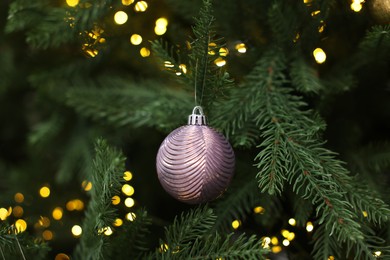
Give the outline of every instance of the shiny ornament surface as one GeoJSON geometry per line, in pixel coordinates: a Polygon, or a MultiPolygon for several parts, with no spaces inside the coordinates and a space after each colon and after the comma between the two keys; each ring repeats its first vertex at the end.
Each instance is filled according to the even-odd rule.
{"type": "Polygon", "coordinates": [[[157,154],[156,165],[159,180],[163,188],[172,196],[180,201],[191,204],[204,203],[215,199],[221,195],[227,188],[234,174],[235,158],[233,150],[231,146],[224,136],[206,125],[206,121],[201,111],[201,115],[196,115],[194,111],[200,107],[195,107],[193,113],[189,118],[189,124],[178,128],[171,132],[162,143],[157,154]]]}
{"type": "Polygon", "coordinates": [[[366,2],[368,3],[370,12],[375,20],[377,22],[381,24],[390,24],[390,0],[371,0],[366,2]]]}

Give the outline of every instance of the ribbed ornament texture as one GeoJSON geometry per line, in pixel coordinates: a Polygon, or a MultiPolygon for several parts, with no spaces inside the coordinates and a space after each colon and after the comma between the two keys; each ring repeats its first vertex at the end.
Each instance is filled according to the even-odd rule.
{"type": "Polygon", "coordinates": [[[235,156],[231,146],[224,136],[206,125],[187,125],[178,128],[171,132],[162,143],[157,154],[156,165],[159,180],[164,189],[172,196],[178,200],[190,204],[197,204],[207,202],[215,199],[221,195],[227,188],[233,176],[235,164],[235,156]]]}

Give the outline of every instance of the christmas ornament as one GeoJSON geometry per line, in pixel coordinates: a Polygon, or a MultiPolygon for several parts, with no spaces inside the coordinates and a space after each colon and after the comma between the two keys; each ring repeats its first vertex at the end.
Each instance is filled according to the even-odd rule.
{"type": "Polygon", "coordinates": [[[157,154],[156,165],[159,180],[164,189],[172,196],[178,200],[190,204],[194,204],[207,202],[217,198],[225,191],[231,180],[234,173],[235,159],[234,153],[232,147],[222,134],[207,126],[206,119],[200,106],[196,106],[188,119],[188,125],[177,128],[168,135],[162,143],[157,154]],[[200,114],[196,114],[197,110],[200,114]]]}
{"type": "Polygon", "coordinates": [[[369,1],[368,1],[370,12],[375,20],[379,23],[382,24],[389,24],[390,22],[390,0],[371,0],[369,1]]]}

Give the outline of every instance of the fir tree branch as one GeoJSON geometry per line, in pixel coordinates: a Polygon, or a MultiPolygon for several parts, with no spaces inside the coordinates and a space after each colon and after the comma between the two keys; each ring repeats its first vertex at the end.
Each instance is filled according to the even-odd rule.
{"type": "Polygon", "coordinates": [[[231,259],[263,259],[263,255],[269,251],[262,248],[261,241],[257,240],[254,236],[247,238],[243,235],[235,239],[232,239],[232,234],[223,239],[218,233],[213,234],[211,231],[215,223],[217,217],[214,215],[212,210],[206,207],[199,207],[180,216],[180,219],[176,218],[171,226],[166,228],[164,241],[161,241],[162,246],[154,255],[153,259],[214,259],[220,257],[231,259]]]}
{"type": "Polygon", "coordinates": [[[124,158],[121,153],[109,147],[105,140],[97,139],[95,149],[96,155],[93,164],[93,174],[91,180],[93,187],[91,191],[91,199],[88,206],[85,219],[83,225],[83,234],[81,238],[80,243],[76,249],[76,254],[79,259],[106,259],[108,253],[106,249],[107,245],[107,239],[103,234],[106,229],[112,227],[116,217],[115,210],[112,206],[112,197],[116,194],[120,193],[121,182],[124,169],[124,158]]]}

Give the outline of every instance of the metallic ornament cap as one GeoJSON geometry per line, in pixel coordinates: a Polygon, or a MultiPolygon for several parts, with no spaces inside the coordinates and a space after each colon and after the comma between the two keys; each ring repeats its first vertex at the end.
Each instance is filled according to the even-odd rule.
{"type": "Polygon", "coordinates": [[[193,110],[191,115],[188,116],[188,125],[207,125],[206,118],[203,113],[203,110],[201,106],[195,106],[193,110]],[[201,114],[196,114],[196,112],[197,111],[201,114]]]}

